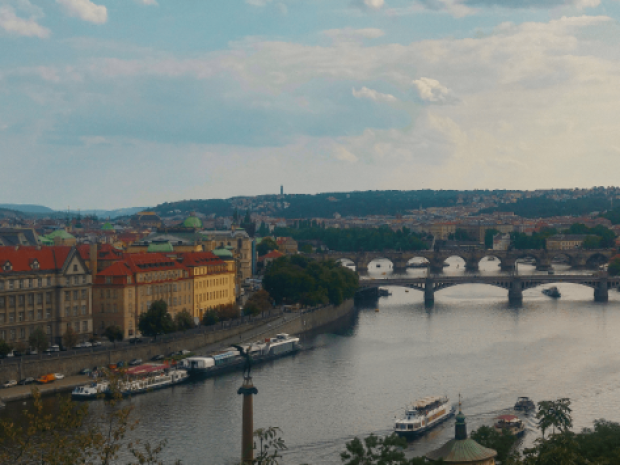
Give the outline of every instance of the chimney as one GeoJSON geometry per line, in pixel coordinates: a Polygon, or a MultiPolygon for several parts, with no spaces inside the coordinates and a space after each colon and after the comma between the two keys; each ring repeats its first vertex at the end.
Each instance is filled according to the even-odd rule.
{"type": "Polygon", "coordinates": [[[98,248],[97,243],[95,243],[90,245],[89,250],[90,268],[92,279],[93,283],[97,274],[98,258],[98,248]]]}

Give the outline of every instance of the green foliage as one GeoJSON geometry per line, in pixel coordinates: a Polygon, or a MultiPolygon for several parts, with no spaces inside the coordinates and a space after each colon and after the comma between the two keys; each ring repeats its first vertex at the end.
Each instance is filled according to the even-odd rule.
{"type": "Polygon", "coordinates": [[[608,268],[608,272],[610,276],[616,276],[620,275],[620,258],[615,258],[617,259],[612,260],[609,265],[608,268]]]}
{"type": "Polygon", "coordinates": [[[580,223],[574,223],[570,228],[563,231],[566,234],[574,234],[589,235],[584,241],[583,248],[586,249],[611,248],[615,247],[615,240],[616,236],[613,231],[601,225],[598,225],[593,228],[590,228],[580,223]]]}
{"type": "Polygon", "coordinates": [[[175,331],[176,329],[172,316],[167,312],[167,303],[163,300],[158,300],[153,302],[150,308],[147,312],[141,314],[139,318],[138,328],[142,334],[148,337],[157,337],[157,335],[170,333],[175,331]]]}
{"type": "Polygon", "coordinates": [[[195,324],[193,316],[186,310],[184,310],[175,314],[174,321],[177,331],[183,331],[194,328],[195,324]]]}
{"type": "Polygon", "coordinates": [[[278,304],[283,303],[291,304],[300,303],[307,305],[315,305],[331,303],[337,305],[348,299],[353,298],[359,283],[357,274],[332,260],[315,261],[299,255],[278,258],[268,266],[263,281],[263,287],[278,304]]]}
{"type": "Polygon", "coordinates": [[[426,463],[424,458],[416,458],[409,460],[405,457],[404,450],[407,446],[406,440],[394,434],[381,438],[372,434],[363,440],[356,438],[346,443],[346,451],[341,453],[341,459],[344,465],[422,465],[426,463]]]}
{"type": "Polygon", "coordinates": [[[104,330],[104,335],[110,342],[114,343],[117,341],[122,341],[124,336],[123,331],[118,325],[112,325],[108,327],[104,330]]]}
{"type": "Polygon", "coordinates": [[[211,309],[204,312],[202,323],[203,321],[203,325],[207,326],[211,326],[217,324],[220,320],[217,310],[211,309]]]}
{"type": "Polygon", "coordinates": [[[334,228],[325,229],[316,226],[302,229],[275,229],[274,235],[292,237],[296,240],[318,240],[323,242],[330,250],[347,252],[348,251],[407,250],[423,250],[428,248],[427,244],[416,234],[404,228],[395,232],[386,227],[369,229],[357,228],[342,229],[334,228]]]}
{"type": "Polygon", "coordinates": [[[47,350],[49,346],[49,340],[43,329],[41,327],[37,327],[30,335],[29,340],[30,347],[35,349],[40,352],[47,350]]]}
{"type": "Polygon", "coordinates": [[[270,237],[264,237],[261,242],[257,247],[257,252],[259,256],[260,256],[264,255],[273,250],[277,250],[278,249],[278,245],[274,239],[270,237]]]}
{"type": "Polygon", "coordinates": [[[558,216],[578,216],[590,213],[594,211],[605,211],[609,206],[609,200],[603,195],[593,195],[593,196],[576,199],[570,199],[560,202],[550,198],[536,197],[538,198],[524,198],[509,206],[504,205],[492,208],[481,210],[481,213],[492,213],[496,211],[504,211],[509,210],[520,216],[527,218],[536,218],[558,216]]]}
{"type": "Polygon", "coordinates": [[[288,449],[280,435],[280,428],[276,427],[269,427],[271,428],[258,429],[254,432],[255,442],[254,440],[255,458],[252,464],[259,465],[279,465],[279,459],[282,459],[281,451],[288,449]]]}
{"type": "Polygon", "coordinates": [[[536,417],[539,420],[538,425],[544,437],[546,431],[552,426],[554,433],[556,429],[562,432],[569,430],[572,426],[572,422],[570,405],[571,403],[568,398],[561,398],[555,401],[542,401],[538,403],[538,409],[536,417]]]}
{"type": "Polygon", "coordinates": [[[524,233],[515,232],[511,233],[512,247],[517,250],[540,249],[546,249],[546,239],[558,233],[555,228],[546,228],[539,232],[535,232],[530,236],[524,233]]]}
{"type": "Polygon", "coordinates": [[[69,348],[74,348],[78,341],[78,337],[77,333],[73,330],[71,326],[68,326],[64,335],[63,336],[63,343],[64,347],[69,348]]]}
{"type": "Polygon", "coordinates": [[[218,314],[219,320],[225,320],[223,321],[239,318],[240,312],[238,305],[234,303],[227,304],[223,304],[216,307],[215,310],[218,314]]]}
{"type": "Polygon", "coordinates": [[[271,297],[268,292],[262,289],[252,295],[247,301],[243,309],[244,315],[251,315],[255,316],[263,312],[269,311],[272,307],[271,303],[272,301],[271,297]]]}
{"type": "Polygon", "coordinates": [[[601,248],[602,238],[597,236],[592,236],[590,235],[585,238],[583,242],[582,247],[584,249],[599,249],[601,248]]]}
{"type": "Polygon", "coordinates": [[[594,463],[609,464],[620,463],[620,424],[603,420],[595,420],[593,429],[587,428],[583,430],[581,434],[576,435],[576,440],[583,456],[587,457],[594,463]]]}
{"type": "Polygon", "coordinates": [[[614,226],[615,225],[620,224],[620,208],[616,208],[614,209],[609,211],[600,216],[610,220],[614,226]]]}
{"type": "Polygon", "coordinates": [[[495,428],[487,426],[482,426],[471,433],[470,437],[483,446],[495,450],[498,454],[496,458],[499,462],[504,463],[512,455],[511,452],[518,439],[517,437],[509,433],[501,433],[495,430],[495,428]]]}
{"type": "Polygon", "coordinates": [[[264,222],[261,222],[261,224],[257,232],[257,236],[262,237],[268,236],[270,234],[270,230],[269,229],[264,222]]]}
{"type": "Polygon", "coordinates": [[[5,356],[10,353],[13,349],[12,345],[8,343],[4,340],[0,338],[0,356],[5,356]]]}
{"type": "Polygon", "coordinates": [[[477,241],[477,238],[470,236],[468,232],[465,230],[461,228],[457,228],[454,233],[449,235],[449,240],[462,241],[477,241]]]}
{"type": "Polygon", "coordinates": [[[313,251],[313,249],[311,245],[309,244],[304,244],[300,247],[300,251],[304,253],[312,253],[313,251]]]}
{"type": "Polygon", "coordinates": [[[492,249],[493,247],[493,239],[495,235],[499,234],[499,230],[493,228],[485,230],[485,248],[488,249],[492,249]]]}

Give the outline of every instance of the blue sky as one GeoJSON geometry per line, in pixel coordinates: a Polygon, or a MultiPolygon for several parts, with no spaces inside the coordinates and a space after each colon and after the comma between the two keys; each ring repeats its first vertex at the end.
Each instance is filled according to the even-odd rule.
{"type": "Polygon", "coordinates": [[[620,96],[620,0],[29,0],[0,0],[0,202],[37,203],[60,209],[117,208],[190,198],[206,198],[273,193],[283,184],[288,193],[379,189],[514,188],[521,189],[615,185],[620,164],[620,132],[617,126],[620,96]]]}

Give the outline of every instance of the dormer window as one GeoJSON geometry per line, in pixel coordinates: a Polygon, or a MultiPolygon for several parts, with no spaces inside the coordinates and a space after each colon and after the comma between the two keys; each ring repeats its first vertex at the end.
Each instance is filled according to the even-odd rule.
{"type": "Polygon", "coordinates": [[[7,259],[3,265],[3,270],[6,271],[12,271],[12,265],[7,259]]]}
{"type": "Polygon", "coordinates": [[[32,270],[39,270],[40,266],[38,260],[36,259],[32,259],[30,263],[30,266],[32,270]]]}

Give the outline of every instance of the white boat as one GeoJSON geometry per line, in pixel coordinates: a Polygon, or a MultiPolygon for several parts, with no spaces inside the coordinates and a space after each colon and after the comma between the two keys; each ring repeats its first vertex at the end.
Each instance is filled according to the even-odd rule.
{"type": "MultiPolygon", "coordinates": [[[[163,369],[139,373],[133,373],[132,379],[128,379],[119,383],[118,389],[123,396],[131,396],[151,391],[170,387],[181,383],[187,380],[189,376],[187,370],[162,368],[163,369]]],[[[111,396],[113,393],[109,386],[106,390],[106,395],[111,396]]]]}
{"type": "Polygon", "coordinates": [[[405,408],[405,417],[395,421],[394,432],[399,436],[409,439],[422,435],[434,427],[453,416],[455,412],[455,408],[449,405],[449,400],[447,396],[431,396],[419,400],[410,405],[405,408]]]}
{"type": "Polygon", "coordinates": [[[104,395],[110,384],[106,381],[100,381],[98,382],[94,382],[88,385],[80,386],[76,387],[72,392],[72,398],[78,400],[96,399],[100,395],[104,395]]]}
{"type": "MultiPolygon", "coordinates": [[[[195,356],[189,357],[180,361],[178,366],[192,375],[212,375],[217,374],[243,366],[244,360],[237,349],[231,347],[211,356],[195,356]]],[[[259,342],[248,344],[239,344],[245,350],[249,350],[255,364],[285,356],[299,351],[301,347],[299,338],[282,333],[273,338],[268,338],[263,342],[259,342]]]]}

